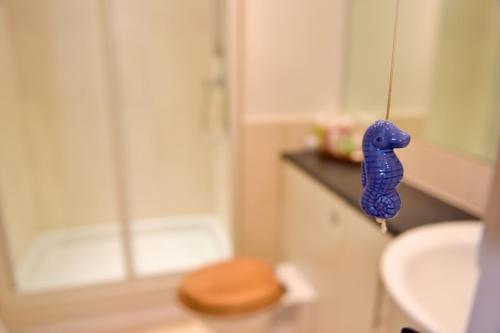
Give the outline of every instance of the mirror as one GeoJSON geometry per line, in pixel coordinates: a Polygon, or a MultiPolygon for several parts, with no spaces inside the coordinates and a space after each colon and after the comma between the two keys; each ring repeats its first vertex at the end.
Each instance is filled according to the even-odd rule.
{"type": "MultiPolygon", "coordinates": [[[[481,159],[494,160],[498,138],[500,118],[500,1],[494,0],[403,0],[400,6],[400,11],[393,92],[393,105],[390,119],[415,136],[449,148],[456,149],[481,159]]],[[[395,1],[379,0],[356,0],[351,2],[348,40],[344,78],[343,111],[355,117],[370,120],[383,118],[385,114],[390,61],[395,1]]]]}

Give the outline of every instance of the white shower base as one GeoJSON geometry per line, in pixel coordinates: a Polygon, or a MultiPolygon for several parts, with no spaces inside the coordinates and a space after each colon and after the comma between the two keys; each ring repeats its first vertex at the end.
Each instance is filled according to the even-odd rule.
{"type": "MultiPolygon", "coordinates": [[[[61,230],[43,232],[35,240],[16,271],[17,289],[24,291],[34,291],[68,287],[114,281],[125,277],[124,260],[118,223],[69,228],[61,230]]],[[[220,219],[213,215],[185,215],[133,221],[131,226],[132,244],[132,259],[134,273],[138,276],[179,273],[192,269],[200,265],[230,257],[232,252],[228,232],[220,219]]]]}

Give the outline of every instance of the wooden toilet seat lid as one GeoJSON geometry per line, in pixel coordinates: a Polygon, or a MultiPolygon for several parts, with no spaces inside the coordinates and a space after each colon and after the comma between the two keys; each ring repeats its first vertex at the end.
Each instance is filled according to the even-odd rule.
{"type": "Polygon", "coordinates": [[[267,262],[253,258],[240,257],[227,261],[214,264],[188,274],[182,282],[178,292],[179,300],[189,308],[195,311],[207,314],[216,315],[244,314],[259,310],[278,302],[284,291],[271,266],[267,262]]]}

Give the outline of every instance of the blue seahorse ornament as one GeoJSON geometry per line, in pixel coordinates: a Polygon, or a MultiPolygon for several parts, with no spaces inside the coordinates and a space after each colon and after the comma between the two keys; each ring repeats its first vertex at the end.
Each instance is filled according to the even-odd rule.
{"type": "Polygon", "coordinates": [[[363,149],[364,159],[362,163],[362,180],[363,190],[361,200],[361,207],[366,214],[375,218],[382,219],[391,219],[395,217],[401,208],[401,202],[399,194],[396,190],[403,177],[403,167],[401,163],[394,152],[394,149],[406,147],[410,141],[410,135],[401,130],[391,122],[383,120],[378,120],[370,126],[364,134],[362,147],[363,149]]]}

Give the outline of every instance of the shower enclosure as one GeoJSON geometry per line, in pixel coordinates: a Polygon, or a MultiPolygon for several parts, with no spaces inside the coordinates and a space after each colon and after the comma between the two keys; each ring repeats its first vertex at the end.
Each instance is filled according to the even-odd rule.
{"type": "Polygon", "coordinates": [[[0,277],[6,287],[4,291],[11,303],[29,302],[29,295],[57,295],[104,286],[111,289],[128,281],[170,276],[231,255],[230,148],[230,120],[226,101],[225,4],[220,0],[36,0],[2,0],[0,4],[0,190],[1,222],[0,227],[2,262],[0,277]]]}

